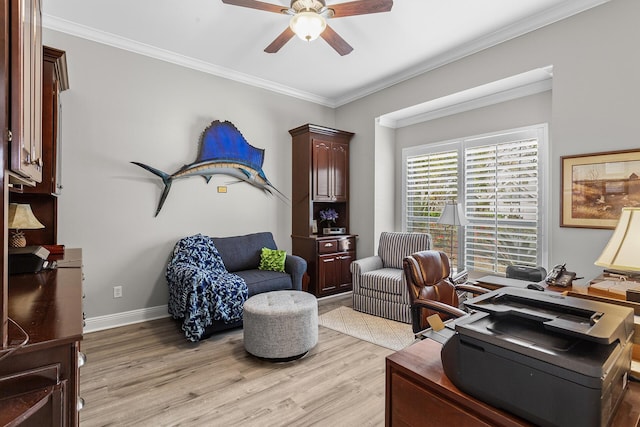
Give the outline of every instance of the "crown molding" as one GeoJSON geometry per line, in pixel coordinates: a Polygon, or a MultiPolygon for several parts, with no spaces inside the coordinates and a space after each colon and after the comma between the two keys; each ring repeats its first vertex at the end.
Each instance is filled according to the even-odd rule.
{"type": "Polygon", "coordinates": [[[334,99],[335,106],[338,107],[349,103],[412,78],[476,53],[572,16],[610,1],[611,0],[571,0],[557,6],[521,20],[485,36],[477,38],[472,42],[451,50],[392,76],[375,84],[360,89],[340,98],[334,99]]]}
{"type": "Polygon", "coordinates": [[[334,102],[330,99],[282,85],[223,67],[139,42],[116,35],[52,16],[44,13],[42,19],[42,25],[46,28],[117,48],[192,69],[245,84],[325,106],[335,107],[334,102]]]}
{"type": "Polygon", "coordinates": [[[164,61],[220,77],[332,108],[341,106],[465,57],[574,15],[610,1],[611,0],[568,0],[555,7],[524,19],[464,45],[375,83],[335,98],[328,98],[272,82],[226,68],[115,35],[46,14],[41,17],[43,27],[164,61]]]}

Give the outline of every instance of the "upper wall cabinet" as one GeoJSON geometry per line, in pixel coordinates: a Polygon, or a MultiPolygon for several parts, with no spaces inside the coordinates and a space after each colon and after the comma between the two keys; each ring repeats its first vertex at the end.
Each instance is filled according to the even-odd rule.
{"type": "Polygon", "coordinates": [[[57,226],[58,222],[57,209],[57,197],[60,193],[62,188],[61,179],[61,133],[60,122],[62,109],[60,99],[60,92],[69,88],[69,82],[66,64],[66,53],[61,50],[44,46],[43,51],[42,97],[42,181],[34,186],[23,185],[14,187],[9,196],[11,202],[29,204],[38,220],[45,226],[41,229],[31,230],[24,230],[27,241],[34,245],[42,245],[57,244],[57,226]]]}
{"type": "Polygon", "coordinates": [[[59,93],[69,88],[69,83],[66,59],[66,52],[46,46],[43,48],[42,83],[42,157],[43,161],[41,182],[34,187],[24,187],[22,192],[58,195],[62,191],[61,172],[61,119],[62,107],[59,93]]]}
{"type": "Polygon", "coordinates": [[[21,184],[34,185],[42,180],[42,136],[41,132],[42,96],[42,50],[41,27],[41,0],[11,0],[11,126],[10,167],[12,174],[10,178],[11,182],[21,184]]]}
{"type": "Polygon", "coordinates": [[[348,166],[349,162],[348,153],[348,144],[341,142],[333,142],[321,138],[313,138],[313,174],[314,190],[313,201],[342,202],[348,200],[348,166]]]}

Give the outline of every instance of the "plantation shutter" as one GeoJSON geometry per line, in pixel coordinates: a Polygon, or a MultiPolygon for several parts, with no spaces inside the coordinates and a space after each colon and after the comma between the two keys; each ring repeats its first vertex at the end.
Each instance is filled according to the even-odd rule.
{"type": "Polygon", "coordinates": [[[465,231],[465,256],[467,267],[473,270],[504,273],[508,265],[515,264],[534,266],[539,264],[540,254],[539,239],[539,187],[538,164],[538,141],[537,136],[500,143],[472,146],[465,148],[465,212],[469,223],[465,231]]]}
{"type": "Polygon", "coordinates": [[[424,145],[403,150],[404,168],[404,230],[431,233],[433,249],[445,251],[457,267],[483,272],[505,273],[508,265],[538,266],[544,264],[542,201],[544,166],[539,160],[546,144],[546,125],[538,125],[437,144],[424,145]],[[446,202],[455,202],[463,205],[468,224],[464,227],[441,226],[437,221],[446,202]]]}
{"type": "Polygon", "coordinates": [[[458,150],[447,151],[411,156],[406,157],[406,189],[405,193],[406,211],[406,230],[410,232],[429,232],[440,227],[436,222],[446,202],[458,199],[458,150]]]}

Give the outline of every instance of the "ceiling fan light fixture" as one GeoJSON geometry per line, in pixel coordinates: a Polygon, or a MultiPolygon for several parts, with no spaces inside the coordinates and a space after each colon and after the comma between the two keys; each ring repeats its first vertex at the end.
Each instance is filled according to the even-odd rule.
{"type": "Polygon", "coordinates": [[[326,21],[324,17],[313,11],[303,11],[295,14],[290,21],[290,29],[301,39],[309,42],[317,39],[326,27],[326,21]]]}

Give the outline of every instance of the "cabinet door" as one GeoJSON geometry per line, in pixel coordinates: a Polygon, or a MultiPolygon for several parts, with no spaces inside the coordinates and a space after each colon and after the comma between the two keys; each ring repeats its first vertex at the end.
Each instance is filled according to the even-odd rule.
{"type": "Polygon", "coordinates": [[[65,52],[45,46],[43,50],[42,79],[42,139],[41,156],[43,161],[42,170],[42,181],[34,187],[24,186],[23,193],[59,194],[61,187],[59,178],[61,173],[60,162],[60,141],[59,114],[61,107],[59,94],[63,79],[68,86],[68,78],[66,74],[66,63],[65,52]]]}
{"type": "Polygon", "coordinates": [[[336,254],[328,255],[319,256],[318,269],[318,276],[317,291],[319,295],[330,293],[339,287],[340,277],[340,265],[337,253],[336,254]]]}
{"type": "Polygon", "coordinates": [[[40,183],[33,187],[25,187],[22,192],[27,193],[55,194],[55,180],[54,182],[56,162],[55,141],[54,137],[57,127],[55,121],[57,121],[57,105],[58,101],[57,92],[57,82],[54,70],[54,63],[44,60],[43,65],[42,88],[42,138],[41,157],[43,162],[42,169],[42,178],[40,183]]]}
{"type": "Polygon", "coordinates": [[[333,143],[331,151],[331,176],[332,180],[331,191],[333,196],[332,200],[340,202],[347,201],[348,197],[348,168],[349,164],[348,149],[348,145],[340,143],[333,143]]]}
{"type": "Polygon", "coordinates": [[[350,288],[352,284],[352,276],[350,270],[350,265],[354,258],[354,252],[348,252],[346,253],[342,253],[338,255],[339,261],[339,268],[340,272],[339,287],[342,288],[350,288]]]}
{"type": "Polygon", "coordinates": [[[11,170],[19,176],[17,182],[31,185],[42,180],[41,135],[42,51],[41,28],[41,0],[18,0],[11,2],[12,35],[11,58],[12,79],[11,90],[11,130],[12,134],[11,151],[11,170]]]}
{"type": "Polygon", "coordinates": [[[313,160],[313,192],[312,199],[315,201],[332,201],[331,182],[331,143],[314,139],[312,156],[313,160]]]}
{"type": "Polygon", "coordinates": [[[67,411],[65,397],[67,384],[67,380],[58,380],[61,373],[60,365],[52,364],[6,375],[0,376],[0,388],[2,396],[0,400],[0,425],[19,425],[23,427],[66,426],[65,415],[67,411]]]}

